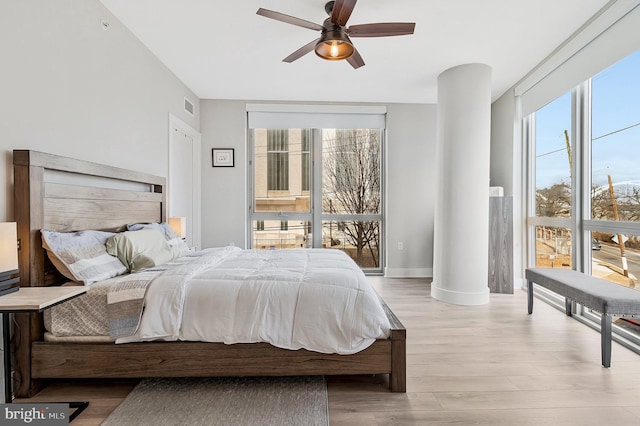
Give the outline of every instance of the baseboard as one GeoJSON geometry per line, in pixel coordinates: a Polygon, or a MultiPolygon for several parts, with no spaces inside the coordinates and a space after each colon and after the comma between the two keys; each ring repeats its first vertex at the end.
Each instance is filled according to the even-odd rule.
{"type": "Polygon", "coordinates": [[[391,268],[387,267],[385,270],[385,277],[392,278],[433,278],[433,268],[391,268]]]}
{"type": "Polygon", "coordinates": [[[432,283],[431,288],[431,296],[435,299],[447,303],[466,306],[470,306],[483,305],[489,303],[490,297],[489,288],[482,289],[482,291],[470,292],[467,291],[463,292],[438,287],[437,283],[432,283]]]}

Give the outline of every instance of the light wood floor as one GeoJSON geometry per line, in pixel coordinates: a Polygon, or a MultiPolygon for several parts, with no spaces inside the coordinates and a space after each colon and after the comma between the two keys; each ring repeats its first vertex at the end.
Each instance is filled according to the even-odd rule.
{"type": "MultiPolygon", "coordinates": [[[[450,305],[431,299],[429,280],[369,277],[373,284],[407,328],[407,394],[388,393],[384,376],[346,377],[329,378],[329,405],[331,425],[385,425],[396,424],[419,425],[640,425],[640,356],[613,342],[612,368],[602,368],[600,362],[600,334],[536,299],[532,317],[526,314],[526,294],[518,289],[514,295],[492,295],[489,305],[471,307],[450,305]]],[[[73,422],[73,426],[98,425],[120,402],[136,383],[53,383],[30,401],[43,401],[88,399],[91,406],[73,422]]]]}

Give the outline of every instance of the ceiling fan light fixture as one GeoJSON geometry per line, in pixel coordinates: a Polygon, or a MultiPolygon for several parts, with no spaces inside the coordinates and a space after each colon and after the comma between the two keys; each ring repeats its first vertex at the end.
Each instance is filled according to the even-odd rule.
{"type": "Polygon", "coordinates": [[[325,3],[325,10],[329,16],[322,25],[292,16],[259,7],[257,14],[265,17],[312,30],[321,32],[320,37],[308,43],[284,58],[282,62],[291,63],[314,50],[317,56],[323,59],[336,61],[345,59],[355,69],[362,67],[365,63],[359,53],[355,48],[349,37],[382,37],[414,34],[415,23],[386,22],[346,26],[357,0],[338,0],[325,3]]]}
{"type": "Polygon", "coordinates": [[[346,59],[352,56],[355,50],[351,41],[343,31],[327,31],[322,34],[315,48],[315,53],[320,57],[327,60],[341,60],[346,59]]]}

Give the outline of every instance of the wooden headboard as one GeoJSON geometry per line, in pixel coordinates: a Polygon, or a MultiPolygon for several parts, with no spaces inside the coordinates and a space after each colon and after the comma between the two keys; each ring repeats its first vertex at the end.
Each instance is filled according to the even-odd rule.
{"type": "Polygon", "coordinates": [[[166,220],[165,178],[110,166],[28,150],[13,150],[15,219],[18,227],[18,238],[20,242],[19,263],[21,286],[44,286],[58,284],[57,279],[48,277],[49,267],[42,245],[40,230],[47,229],[62,232],[92,229],[97,230],[122,230],[127,223],[158,222],[166,220]]]}
{"type": "MultiPolygon", "coordinates": [[[[47,229],[61,232],[91,229],[100,230],[123,230],[128,223],[160,222],[166,220],[166,201],[165,178],[110,166],[28,150],[13,150],[14,179],[14,216],[18,227],[20,286],[27,287],[58,285],[66,280],[54,269],[43,250],[40,229],[47,229]]],[[[31,342],[43,340],[44,328],[41,314],[17,314],[15,371],[22,371],[21,367],[29,364],[31,356],[31,342]]],[[[17,377],[18,387],[29,386],[29,381],[17,377]]]]}

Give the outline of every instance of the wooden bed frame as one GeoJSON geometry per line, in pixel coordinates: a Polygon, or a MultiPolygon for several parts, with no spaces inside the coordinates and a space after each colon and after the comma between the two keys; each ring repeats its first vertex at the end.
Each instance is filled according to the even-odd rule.
{"type": "MultiPolygon", "coordinates": [[[[323,354],[309,351],[280,349],[265,343],[227,345],[222,343],[186,342],[147,342],[116,345],[112,343],[52,343],[44,341],[44,326],[41,314],[16,314],[14,388],[17,397],[31,397],[40,390],[48,379],[239,376],[334,375],[389,374],[389,387],[392,392],[406,392],[406,329],[390,309],[384,305],[392,326],[390,339],[380,339],[367,349],[352,355],[323,354]]],[[[33,287],[59,285],[66,281],[51,265],[42,247],[40,230],[73,231],[88,229],[122,230],[127,223],[166,221],[165,178],[104,165],[27,150],[13,150],[15,215],[20,246],[19,263],[21,286],[33,287]]]]}

